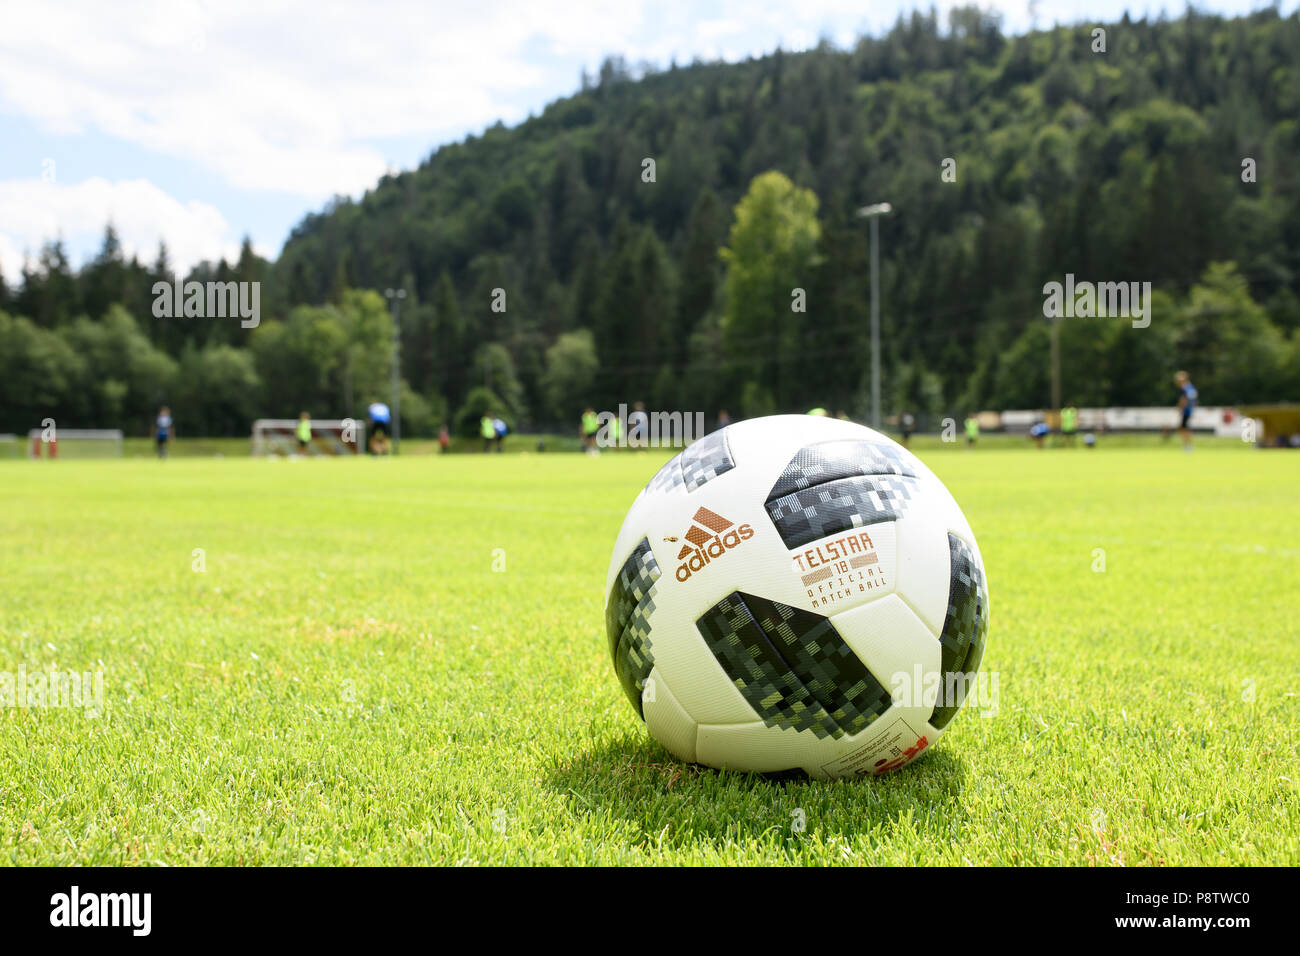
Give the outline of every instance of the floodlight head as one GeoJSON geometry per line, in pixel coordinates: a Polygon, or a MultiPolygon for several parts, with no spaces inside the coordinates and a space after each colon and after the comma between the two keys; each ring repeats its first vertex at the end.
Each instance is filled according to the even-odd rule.
{"type": "Polygon", "coordinates": [[[885,202],[862,207],[857,211],[857,215],[862,218],[869,218],[881,215],[889,215],[892,211],[892,207],[889,203],[885,202]]]}

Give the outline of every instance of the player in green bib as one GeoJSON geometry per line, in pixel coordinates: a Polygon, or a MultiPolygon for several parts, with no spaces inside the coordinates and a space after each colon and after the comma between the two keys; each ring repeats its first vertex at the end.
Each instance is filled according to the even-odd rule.
{"type": "Polygon", "coordinates": [[[312,430],[309,412],[301,411],[296,429],[296,433],[298,441],[298,448],[299,454],[307,454],[312,436],[312,430]]]}
{"type": "Polygon", "coordinates": [[[965,417],[964,426],[968,447],[973,447],[978,439],[980,430],[978,420],[973,413],[965,417]]]}
{"type": "Polygon", "coordinates": [[[594,456],[599,453],[595,443],[597,433],[599,429],[599,418],[597,414],[592,408],[588,407],[581,415],[580,434],[586,453],[594,456]]]}
{"type": "Polygon", "coordinates": [[[485,453],[491,452],[493,444],[497,436],[494,424],[491,416],[486,414],[481,418],[480,427],[480,432],[484,442],[483,449],[485,453]]]}
{"type": "Polygon", "coordinates": [[[1074,444],[1078,423],[1078,409],[1072,406],[1067,406],[1061,410],[1061,429],[1063,437],[1066,443],[1070,445],[1074,444]]]}

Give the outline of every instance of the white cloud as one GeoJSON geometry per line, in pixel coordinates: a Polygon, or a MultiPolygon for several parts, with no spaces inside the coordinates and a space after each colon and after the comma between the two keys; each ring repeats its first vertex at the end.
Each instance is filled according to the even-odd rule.
{"type": "Polygon", "coordinates": [[[23,258],[21,251],[11,238],[4,233],[0,231],[0,273],[5,281],[11,285],[16,286],[23,258]]]}
{"type": "Polygon", "coordinates": [[[217,5],[139,1],[132,3],[16,4],[7,9],[0,41],[0,104],[65,134],[91,127],[156,152],[199,162],[238,188],[282,190],[316,200],[338,193],[359,194],[386,171],[385,157],[369,141],[394,136],[429,135],[486,125],[499,118],[516,120],[527,114],[517,95],[541,82],[545,71],[522,55],[530,41],[547,39],[558,54],[597,49],[637,27],[642,13],[637,7],[581,10],[562,0],[514,4],[493,0],[464,7],[403,1],[385,7],[341,2],[270,4],[245,0],[217,5]]]}
{"type": "MultiPolygon", "coordinates": [[[[173,266],[184,271],[201,260],[236,259],[240,242],[220,212],[214,206],[198,201],[181,202],[146,180],[110,181],[94,178],[67,185],[35,179],[0,181],[0,268],[11,285],[18,280],[25,255],[34,261],[43,243],[57,236],[69,243],[97,248],[106,223],[111,221],[118,233],[127,258],[136,253],[145,263],[155,260],[160,239],[165,240],[173,266]]],[[[258,249],[265,256],[270,250],[258,249]]]]}

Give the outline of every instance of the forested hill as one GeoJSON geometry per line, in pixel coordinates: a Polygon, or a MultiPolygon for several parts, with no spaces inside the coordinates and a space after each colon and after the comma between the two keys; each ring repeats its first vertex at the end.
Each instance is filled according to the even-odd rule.
{"type": "MultiPolygon", "coordinates": [[[[725,244],[734,206],[756,174],[778,169],[820,198],[820,266],[806,275],[807,313],[787,316],[787,335],[751,343],[755,350],[789,347],[790,373],[749,396],[777,407],[854,402],[866,364],[867,230],[853,211],[866,202],[890,201],[896,213],[881,223],[885,338],[890,370],[912,372],[915,403],[994,402],[1041,405],[1045,361],[1032,381],[997,382],[998,358],[1042,312],[1042,285],[1069,272],[1082,279],[1149,281],[1174,296],[1185,294],[1214,261],[1232,261],[1284,331],[1296,327],[1300,274],[1300,22],[1268,12],[1235,21],[1194,15],[1175,21],[1106,23],[1103,54],[1090,24],[1010,38],[975,11],[959,11],[945,31],[932,16],[915,15],[882,38],[863,38],[851,52],[829,48],[735,64],[680,67],[632,80],[618,62],[607,62],[587,88],[513,129],[499,128],[436,152],[418,170],[385,180],[359,203],[344,202],[301,223],[275,270],[291,301],[324,301],[343,284],[378,288],[405,281],[421,303],[406,370],[416,388],[458,399],[472,352],[486,341],[506,346],[536,408],[546,348],[566,330],[591,329],[604,374],[595,401],[640,398],[663,407],[715,407],[739,402],[746,356],[722,352],[711,314],[725,311],[718,247],[725,244]],[[508,290],[505,314],[490,311],[494,288],[508,290]],[[1242,183],[1242,161],[1256,160],[1257,182],[1242,183]],[[943,159],[954,158],[956,183],[941,178],[943,159]],[[655,160],[655,183],[643,182],[644,159],[655,160]]],[[[1137,364],[1106,380],[1075,375],[1073,401],[1167,402],[1166,362],[1144,374],[1139,355],[1118,355],[1137,364]]],[[[1130,335],[1132,350],[1160,352],[1130,335]]]]}
{"type": "MultiPolygon", "coordinates": [[[[165,393],[206,431],[243,431],[250,414],[291,415],[304,406],[341,416],[385,388],[382,299],[359,292],[403,285],[403,370],[413,431],[451,417],[468,424],[489,404],[516,421],[573,423],[581,408],[644,400],[651,408],[756,413],[824,406],[864,414],[868,361],[868,228],[857,207],[887,200],[895,212],[880,220],[886,409],[957,415],[977,407],[1046,407],[1049,399],[1044,283],[1064,280],[1151,282],[1156,291],[1152,325],[1140,330],[1118,319],[1069,319],[1062,325],[1064,400],[1078,404],[1168,404],[1172,370],[1189,367],[1207,404],[1300,395],[1300,18],[1267,11],[1237,20],[1191,14],[1177,20],[1074,25],[1008,38],[986,14],[958,9],[947,24],[918,14],[855,46],[651,71],[610,60],[578,92],[513,128],[500,126],[435,152],[416,170],[385,178],[359,201],[340,200],[298,225],[276,263],[219,264],[216,277],[264,279],[262,326],[161,323],[126,307],[163,359],[123,385],[118,410],[128,418],[165,393]],[[754,200],[747,238],[731,233],[746,193],[754,200]],[[741,238],[753,248],[744,269],[730,250],[741,238]]],[[[30,274],[4,311],[56,326],[49,299],[77,285],[56,282],[30,274]]],[[[81,274],[82,300],[102,299],[108,250],[81,274]]],[[[95,341],[90,323],[56,334],[95,341]]],[[[107,416],[84,406],[79,421],[107,416]]]]}

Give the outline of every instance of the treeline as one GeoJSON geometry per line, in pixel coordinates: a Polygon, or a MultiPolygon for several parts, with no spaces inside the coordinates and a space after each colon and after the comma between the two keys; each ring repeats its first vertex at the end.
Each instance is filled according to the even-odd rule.
{"type": "Polygon", "coordinates": [[[256,415],[358,413],[365,400],[387,393],[384,299],[353,290],[402,287],[402,369],[417,430],[493,408],[516,423],[571,423],[582,408],[642,400],[652,407],[752,414],[822,405],[863,415],[868,391],[869,248],[858,206],[888,200],[895,212],[879,222],[886,409],[938,415],[985,407],[1044,407],[1049,401],[1048,333],[1041,290],[1047,281],[1152,282],[1155,290],[1151,325],[1139,330],[1118,319],[1067,319],[1062,327],[1064,400],[1080,405],[1169,403],[1171,371],[1188,367],[1208,404],[1300,396],[1300,120],[1300,18],[1267,10],[1235,20],[1209,16],[1072,26],[1007,38],[990,15],[964,7],[942,28],[935,15],[916,14],[857,46],[637,73],[613,58],[579,91],[511,130],[501,125],[437,151],[415,171],[385,178],[359,201],[339,200],[297,226],[274,265],[245,254],[192,276],[263,282],[263,323],[255,330],[230,320],[153,319],[149,289],[168,264],[124,262],[110,234],[99,257],[74,273],[56,242],[0,297],[0,429],[28,428],[52,406],[84,423],[142,428],[150,407],[163,397],[211,433],[243,433],[256,415]]]}

